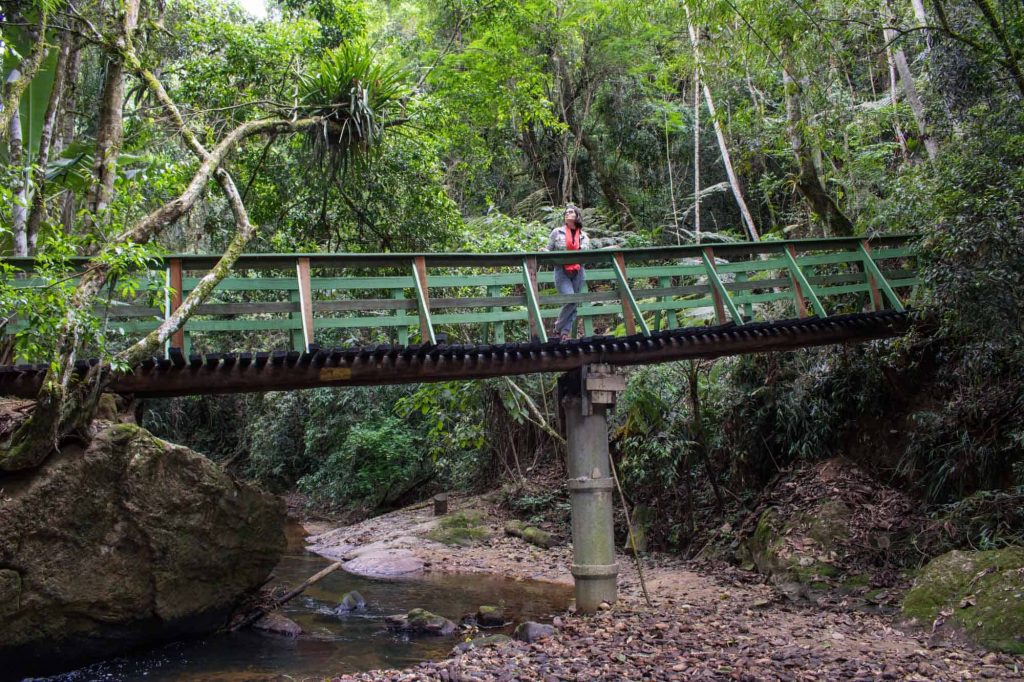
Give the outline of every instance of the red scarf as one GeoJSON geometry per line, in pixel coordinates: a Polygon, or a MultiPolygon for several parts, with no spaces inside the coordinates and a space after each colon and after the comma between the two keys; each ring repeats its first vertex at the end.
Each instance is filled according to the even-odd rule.
{"type": "MultiPolygon", "coordinates": [[[[582,229],[578,227],[574,230],[565,225],[564,229],[566,250],[571,251],[580,250],[581,242],[582,229]]],[[[564,270],[569,276],[574,276],[580,271],[581,267],[578,263],[563,265],[564,270]]]]}

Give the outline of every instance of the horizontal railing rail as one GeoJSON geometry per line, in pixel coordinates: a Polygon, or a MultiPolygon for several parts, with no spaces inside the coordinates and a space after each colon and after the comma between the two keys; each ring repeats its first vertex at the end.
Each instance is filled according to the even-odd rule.
{"type": "MultiPolygon", "coordinates": [[[[189,354],[196,343],[210,350],[212,335],[233,334],[241,337],[215,347],[252,345],[251,334],[277,335],[261,347],[285,346],[299,351],[333,343],[498,343],[535,338],[547,342],[546,328],[565,303],[577,303],[584,336],[645,333],[705,323],[724,324],[810,316],[824,317],[866,310],[904,310],[918,283],[912,234],[858,238],[810,239],[753,243],[731,243],[575,252],[392,254],[247,254],[238,259],[233,272],[168,344],[189,354]],[[578,294],[561,294],[554,290],[553,266],[573,262],[586,264],[587,290],[578,294]]],[[[171,255],[155,260],[139,283],[142,290],[155,285],[169,292],[160,308],[140,298],[104,301],[103,312],[109,324],[130,339],[156,328],[200,281],[192,274],[211,268],[218,255],[171,255]]],[[[33,276],[34,260],[9,257],[3,261],[25,273],[7,283],[20,288],[46,284],[33,276]]],[[[4,329],[6,334],[19,332],[27,322],[15,320],[4,329]]],[[[84,267],[87,259],[73,259],[73,266],[84,267]]]]}

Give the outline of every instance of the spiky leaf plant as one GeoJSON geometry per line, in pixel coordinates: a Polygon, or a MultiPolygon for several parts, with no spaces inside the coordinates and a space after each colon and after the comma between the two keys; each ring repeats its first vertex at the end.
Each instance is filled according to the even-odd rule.
{"type": "Polygon", "coordinates": [[[313,157],[321,166],[327,166],[335,173],[348,167],[351,162],[364,157],[377,141],[385,128],[396,123],[397,119],[392,118],[401,103],[411,93],[409,72],[400,64],[379,62],[370,48],[363,43],[346,43],[323,54],[319,61],[299,77],[299,98],[302,115],[324,116],[325,123],[310,133],[313,157]]]}

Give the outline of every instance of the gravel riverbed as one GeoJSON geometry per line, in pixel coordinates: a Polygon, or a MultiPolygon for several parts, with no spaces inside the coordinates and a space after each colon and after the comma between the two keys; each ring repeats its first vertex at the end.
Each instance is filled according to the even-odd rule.
{"type": "MultiPolygon", "coordinates": [[[[1024,679],[1024,657],[987,652],[959,640],[939,639],[928,627],[905,624],[893,610],[872,612],[835,594],[816,599],[795,598],[761,580],[759,576],[726,565],[694,564],[659,555],[645,560],[646,576],[654,606],[645,604],[632,558],[620,555],[620,601],[591,617],[568,612],[555,617],[556,635],[533,643],[515,642],[453,654],[448,659],[424,662],[410,669],[373,671],[333,678],[339,682],[378,680],[400,681],[597,680],[939,680],[1024,679]]],[[[425,565],[425,571],[488,572],[515,577],[564,581],[572,558],[566,547],[546,551],[500,533],[500,519],[494,518],[492,540],[469,548],[410,543],[410,549],[425,565]]],[[[410,537],[413,525],[429,522],[426,509],[397,512],[333,534],[338,545],[377,542],[390,537],[410,537]]],[[[324,536],[312,548],[332,555],[324,536]]]]}

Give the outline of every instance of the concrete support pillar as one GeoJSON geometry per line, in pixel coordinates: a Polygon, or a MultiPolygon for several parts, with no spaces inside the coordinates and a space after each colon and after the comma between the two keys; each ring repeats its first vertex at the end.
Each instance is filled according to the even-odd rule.
{"type": "Polygon", "coordinates": [[[592,366],[564,376],[560,383],[561,403],[566,428],[568,457],[568,487],[571,499],[574,558],[572,572],[574,577],[577,610],[583,613],[594,613],[602,602],[614,603],[617,598],[617,579],[618,567],[615,558],[613,515],[614,483],[610,473],[606,411],[614,401],[615,392],[621,377],[597,374],[592,366]],[[588,390],[588,375],[591,387],[602,390],[588,390]]]}

